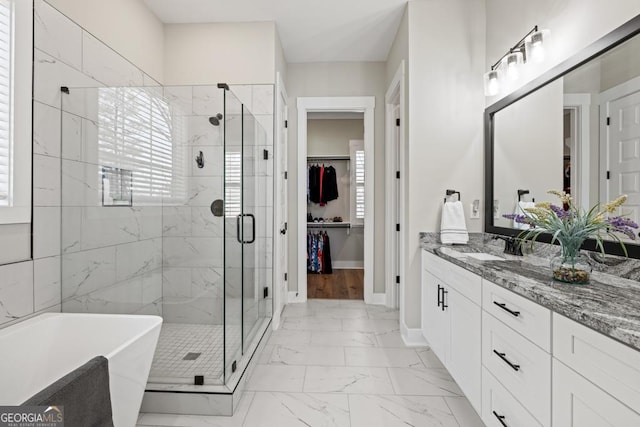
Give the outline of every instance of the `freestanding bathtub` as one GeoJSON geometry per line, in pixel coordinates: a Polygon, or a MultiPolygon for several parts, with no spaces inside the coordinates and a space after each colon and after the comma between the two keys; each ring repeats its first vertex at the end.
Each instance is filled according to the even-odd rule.
{"type": "Polygon", "coordinates": [[[114,427],[130,427],[135,426],[163,319],[155,316],[54,313],[46,313],[0,330],[0,405],[18,405],[60,378],[98,355],[102,355],[108,359],[109,369],[109,380],[114,427]]]}

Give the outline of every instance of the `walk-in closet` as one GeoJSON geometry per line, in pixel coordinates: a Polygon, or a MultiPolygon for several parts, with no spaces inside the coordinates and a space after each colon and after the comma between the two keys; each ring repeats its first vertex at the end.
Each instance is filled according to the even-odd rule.
{"type": "Polygon", "coordinates": [[[307,129],[307,248],[307,298],[346,299],[364,299],[364,122],[362,113],[317,113],[308,114],[307,129]]]}

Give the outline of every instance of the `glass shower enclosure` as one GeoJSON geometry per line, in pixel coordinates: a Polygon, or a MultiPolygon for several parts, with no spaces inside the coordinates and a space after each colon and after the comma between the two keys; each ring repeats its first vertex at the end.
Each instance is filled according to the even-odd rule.
{"type": "Polygon", "coordinates": [[[208,86],[69,88],[62,96],[61,223],[61,248],[62,312],[137,314],[162,315],[163,324],[150,375],[148,389],[227,385],[252,352],[271,320],[271,283],[272,201],[267,199],[273,180],[265,171],[272,170],[267,133],[252,114],[226,85],[208,86]]]}

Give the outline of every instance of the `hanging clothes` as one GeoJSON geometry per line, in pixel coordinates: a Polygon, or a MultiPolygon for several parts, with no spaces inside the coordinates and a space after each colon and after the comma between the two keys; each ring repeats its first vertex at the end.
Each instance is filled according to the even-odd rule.
{"type": "Polygon", "coordinates": [[[329,201],[338,199],[337,176],[336,169],[332,166],[318,165],[308,166],[307,183],[307,188],[308,202],[319,204],[324,207],[329,201]]]}
{"type": "Polygon", "coordinates": [[[329,166],[324,169],[322,179],[323,179],[322,188],[321,204],[326,203],[330,201],[338,199],[337,176],[336,170],[333,166],[329,166]]]}
{"type": "Polygon", "coordinates": [[[332,267],[329,236],[326,232],[313,232],[309,231],[307,235],[307,266],[308,272],[315,273],[332,274],[332,267]]]}

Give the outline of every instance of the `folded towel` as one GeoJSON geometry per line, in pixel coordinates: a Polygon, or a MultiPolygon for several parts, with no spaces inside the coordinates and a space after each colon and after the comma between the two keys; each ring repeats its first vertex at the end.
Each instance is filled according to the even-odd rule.
{"type": "Polygon", "coordinates": [[[22,406],[44,406],[55,405],[64,407],[64,420],[66,425],[70,426],[103,427],[113,427],[109,380],[108,359],[102,356],[97,356],[82,366],[67,374],[26,401],[22,406]]]}
{"type": "MultiPolygon", "coordinates": [[[[525,215],[524,209],[533,208],[535,207],[535,203],[531,202],[519,201],[516,206],[514,213],[517,215],[525,215]]],[[[517,223],[514,218],[513,224],[513,228],[522,230],[526,230],[530,228],[529,224],[517,223]]]]}
{"type": "Polygon", "coordinates": [[[440,234],[441,243],[446,244],[467,244],[469,239],[465,221],[463,206],[462,202],[458,201],[453,202],[445,202],[442,209],[441,228],[441,236],[440,234]]]}

